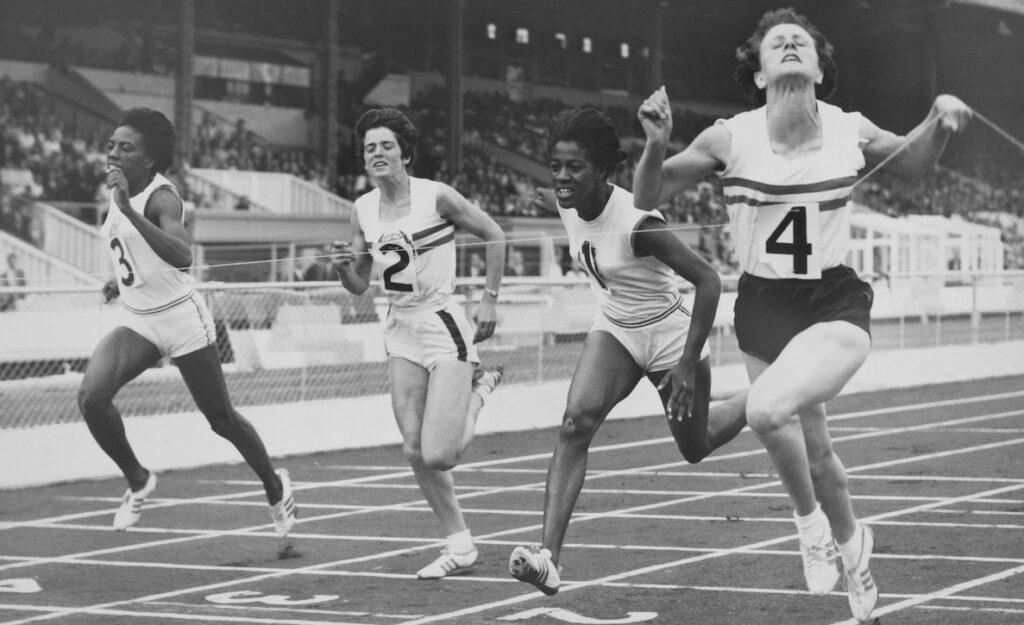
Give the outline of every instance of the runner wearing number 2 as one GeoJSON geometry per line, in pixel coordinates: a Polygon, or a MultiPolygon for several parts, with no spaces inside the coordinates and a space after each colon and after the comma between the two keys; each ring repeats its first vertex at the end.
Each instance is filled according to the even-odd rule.
{"type": "Polygon", "coordinates": [[[385,345],[389,358],[392,404],[403,439],[403,452],[426,499],[439,520],[447,539],[440,557],[416,573],[422,579],[438,579],[470,568],[478,554],[461,513],[450,472],[473,437],[476,418],[485,398],[501,378],[501,368],[473,370],[480,363],[474,344],[492,336],[496,323],[496,303],[505,253],[505,238],[501,229],[488,215],[446,184],[411,176],[408,171],[415,159],[418,133],[411,121],[396,109],[370,109],[356,122],[355,133],[368,175],[374,180],[376,188],[357,199],[352,216],[353,243],[335,242],[333,260],[345,288],[359,295],[368,289],[371,271],[380,277],[382,289],[390,304],[385,324],[385,345]],[[476,328],[473,332],[459,303],[452,300],[456,271],[455,227],[462,228],[485,241],[487,270],[484,293],[475,315],[476,328]]]}
{"type": "Polygon", "coordinates": [[[848,113],[824,102],[837,83],[832,46],[807,19],[788,8],[765,13],[752,36],[738,50],[737,78],[762,106],[720,122],[702,132],[684,151],[664,160],[672,123],[670,103],[663,87],[652,94],[637,112],[648,139],[633,181],[637,207],[653,209],[714,171],[721,175],[737,256],[743,269],[735,309],[735,332],[752,382],[746,405],[747,421],[765,446],[792,501],[808,590],[816,595],[830,592],[840,576],[837,559],[841,557],[850,607],[856,619],[867,622],[878,597],[868,564],[874,540],[869,529],[855,519],[843,465],[833,450],[826,423],[824,403],[838,394],[864,361],[870,347],[869,320],[873,291],[843,264],[849,245],[850,195],[860,169],[886,161],[890,169],[912,175],[929,170],[937,162],[950,133],[962,129],[972,115],[969,108],[954,96],[938,95],[926,119],[906,137],[882,130],[858,113],[848,113]]]}
{"type": "Polygon", "coordinates": [[[89,361],[78,394],[78,404],[93,437],[123,473],[129,485],[113,521],[114,529],[123,530],[138,522],[143,504],[157,485],[157,475],[141,465],[127,439],[122,418],[112,400],[120,388],[168,355],[175,362],[196,404],[214,432],[231,442],[262,481],[277,534],[284,537],[291,529],[296,520],[296,509],[287,470],[275,471],[263,443],[252,424],[232,408],[222,370],[213,318],[202,297],[197,294],[187,270],[192,264],[192,253],[184,223],[182,202],[174,185],[161,174],[173,163],[175,128],[162,113],[137,107],[124,113],[108,143],[108,169],[106,184],[111,191],[110,208],[101,230],[117,276],[102,288],[107,301],[119,296],[121,306],[117,326],[101,340],[89,361]]]}

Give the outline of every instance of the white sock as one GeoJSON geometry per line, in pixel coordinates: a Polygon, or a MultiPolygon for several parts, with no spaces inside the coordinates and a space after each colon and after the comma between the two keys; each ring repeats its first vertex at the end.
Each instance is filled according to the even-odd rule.
{"type": "Polygon", "coordinates": [[[820,504],[816,504],[815,509],[807,515],[801,516],[794,511],[793,515],[797,526],[800,537],[810,540],[817,540],[825,530],[829,527],[828,520],[821,508],[820,504]]]}
{"type": "Polygon", "coordinates": [[[858,563],[863,544],[863,532],[860,523],[857,521],[853,535],[847,542],[839,545],[844,564],[854,565],[858,563]]]}
{"type": "Polygon", "coordinates": [[[451,535],[447,536],[447,542],[452,551],[459,554],[466,554],[476,549],[471,536],[470,530],[467,529],[451,535]]]}

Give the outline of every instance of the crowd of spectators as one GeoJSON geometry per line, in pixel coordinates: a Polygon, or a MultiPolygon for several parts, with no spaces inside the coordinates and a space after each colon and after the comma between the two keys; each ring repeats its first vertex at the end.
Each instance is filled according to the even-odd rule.
{"type": "Polygon", "coordinates": [[[227,169],[251,171],[287,173],[314,183],[323,188],[328,188],[326,167],[313,150],[273,145],[246,127],[245,119],[238,119],[228,131],[225,124],[207,112],[195,127],[193,135],[193,152],[190,166],[198,168],[227,169]]]}
{"type": "Polygon", "coordinates": [[[25,187],[14,190],[19,194],[26,193],[35,198],[56,201],[93,201],[99,184],[104,176],[105,154],[102,147],[104,138],[63,123],[51,111],[38,89],[33,84],[14,82],[3,76],[0,80],[0,128],[4,163],[7,169],[30,171],[32,175],[25,187]]]}
{"type": "MultiPolygon", "coordinates": [[[[545,176],[546,126],[552,115],[566,107],[562,102],[548,99],[517,101],[501,93],[466,93],[465,120],[469,135],[460,171],[448,171],[447,94],[439,88],[419,96],[406,111],[422,131],[416,174],[446,181],[483,209],[496,216],[538,217],[541,213],[533,201],[535,188],[549,184],[545,176]],[[489,156],[477,146],[483,143],[511,152],[534,167],[514,167],[489,156]]],[[[0,77],[0,138],[6,175],[0,208],[0,227],[30,241],[37,237],[29,208],[34,200],[87,202],[104,201],[105,137],[64,124],[53,114],[43,93],[34,84],[14,82],[0,77]]],[[[1024,161],[1024,154],[1014,161],[986,159],[984,151],[958,150],[933,173],[912,181],[883,171],[875,172],[857,186],[855,199],[865,206],[894,217],[920,213],[959,217],[982,223],[994,223],[982,214],[1004,214],[1016,218],[1008,224],[1000,223],[1007,250],[1007,267],[1024,267],[1024,181],[1012,172],[1024,161]]],[[[243,119],[231,124],[207,114],[195,128],[191,167],[290,173],[328,189],[329,172],[313,150],[272,145],[247,128],[243,119]]],[[[694,228],[698,249],[723,271],[734,267],[720,185],[711,177],[661,208],[674,228],[694,228]]],[[[634,112],[622,107],[605,107],[622,135],[628,159],[612,180],[630,189],[635,165],[644,143],[634,112]]],[[[349,135],[339,148],[342,166],[335,191],[351,200],[370,189],[359,155],[349,135]]],[[[682,149],[712,118],[678,111],[670,151],[682,149]]],[[[199,208],[246,208],[231,198],[186,193],[199,208]]]]}

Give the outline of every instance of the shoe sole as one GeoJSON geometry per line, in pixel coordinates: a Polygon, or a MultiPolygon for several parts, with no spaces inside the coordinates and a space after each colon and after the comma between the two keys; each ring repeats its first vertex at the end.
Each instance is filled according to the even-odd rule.
{"type": "Polygon", "coordinates": [[[559,588],[557,587],[552,588],[544,585],[537,580],[528,578],[534,571],[524,557],[513,557],[509,563],[509,571],[512,576],[519,581],[533,585],[545,595],[552,596],[558,592],[559,588]]]}
{"type": "Polygon", "coordinates": [[[436,577],[432,576],[421,576],[417,573],[417,579],[422,580],[436,580],[448,577],[453,577],[469,575],[473,573],[475,564],[474,565],[470,565],[466,567],[460,567],[449,572],[441,576],[436,577]]]}

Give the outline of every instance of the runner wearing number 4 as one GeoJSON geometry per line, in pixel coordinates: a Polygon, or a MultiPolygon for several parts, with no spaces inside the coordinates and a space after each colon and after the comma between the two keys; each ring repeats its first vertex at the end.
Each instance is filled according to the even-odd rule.
{"type": "Polygon", "coordinates": [[[106,302],[119,296],[121,308],[117,326],[102,339],[89,360],[78,394],[78,405],[93,437],[122,472],[129,485],[112,523],[115,529],[124,530],[138,522],[144,502],[157,485],[157,475],[141,465],[127,440],[123,420],[112,399],[120,388],[168,355],[175,362],[196,404],[215,432],[232,443],[263,483],[276,533],[285,537],[295,523],[296,508],[287,470],[274,470],[263,443],[253,426],[232,407],[221,367],[213,318],[202,297],[197,294],[187,270],[193,259],[183,219],[182,202],[174,185],[161,174],[171,165],[174,152],[174,125],[161,113],[138,107],[124,113],[108,143],[108,171],[105,185],[112,191],[109,211],[101,230],[117,276],[102,287],[106,302]]]}
{"type": "Polygon", "coordinates": [[[415,160],[418,132],[410,120],[396,109],[371,109],[361,116],[354,129],[368,175],[375,180],[376,188],[357,199],[352,216],[353,242],[335,242],[333,261],[345,288],[358,295],[368,290],[371,271],[380,277],[382,290],[390,303],[384,329],[385,346],[389,357],[392,405],[403,440],[403,452],[426,499],[448,539],[440,557],[416,573],[420,579],[434,579],[466,571],[476,560],[477,552],[459,506],[450,472],[473,437],[476,418],[486,397],[502,377],[501,368],[475,369],[479,362],[475,344],[490,337],[495,331],[497,298],[505,252],[505,239],[502,230],[489,216],[448,185],[412,176],[407,172],[415,160]],[[474,334],[459,303],[452,300],[456,269],[455,236],[457,226],[483,239],[486,246],[486,279],[484,293],[475,315],[476,327],[474,334]]]}
{"type": "Polygon", "coordinates": [[[747,421],[765,446],[792,501],[809,592],[827,595],[838,580],[840,558],[853,617],[867,622],[878,597],[868,564],[874,540],[869,529],[855,519],[843,465],[833,450],[826,423],[824,402],[836,396],[865,360],[870,347],[869,316],[874,292],[843,263],[849,247],[850,194],[860,169],[885,162],[890,169],[913,175],[929,170],[937,161],[951,132],[962,130],[972,111],[954,96],[938,95],[927,118],[905,138],[879,128],[858,113],[847,113],[820,100],[832,92],[837,78],[832,46],[807,19],[788,8],[766,12],[752,36],[737,51],[737,77],[763,107],[718,122],[701,133],[684,151],[664,160],[672,125],[671,108],[664,87],[653,93],[637,112],[648,139],[633,181],[638,207],[655,208],[712,172],[721,174],[737,255],[743,269],[735,309],[735,332],[752,382],[746,405],[747,421]]]}

